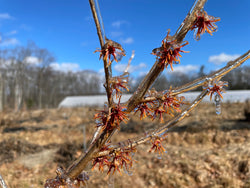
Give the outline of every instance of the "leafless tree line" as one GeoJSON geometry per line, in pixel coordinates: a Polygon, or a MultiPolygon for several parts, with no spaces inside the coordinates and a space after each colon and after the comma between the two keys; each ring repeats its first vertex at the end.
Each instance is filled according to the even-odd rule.
{"type": "MultiPolygon", "coordinates": [[[[0,111],[4,109],[11,109],[18,110],[22,108],[46,108],[57,107],[60,101],[67,96],[91,95],[100,94],[105,91],[101,91],[102,83],[102,79],[96,72],[87,70],[75,72],[70,71],[66,72],[55,70],[50,65],[56,61],[53,54],[46,49],[40,48],[33,42],[29,42],[26,46],[21,46],[11,49],[0,50],[0,111]]],[[[204,66],[201,66],[199,71],[190,75],[182,72],[174,72],[167,77],[162,74],[151,86],[157,90],[162,90],[171,86],[175,87],[189,82],[199,77],[205,76],[204,70],[204,66]]],[[[229,83],[229,89],[250,89],[250,74],[249,76],[250,69],[249,65],[244,67],[240,67],[226,75],[225,78],[229,83]]],[[[143,77],[139,77],[130,80],[131,84],[130,92],[135,91],[143,77]]]]}
{"type": "Polygon", "coordinates": [[[17,47],[13,49],[8,49],[0,50],[0,110],[7,109],[11,109],[18,110],[22,108],[37,108],[56,107],[61,100],[66,96],[71,95],[92,95],[100,92],[100,77],[93,71],[66,72],[55,70],[50,65],[56,61],[53,54],[46,49],[40,48],[33,42],[29,42],[26,46],[17,47]]]}
{"type": "MultiPolygon", "coordinates": [[[[154,88],[157,90],[164,90],[164,88],[169,88],[170,86],[175,87],[185,84],[194,80],[200,77],[206,76],[207,74],[203,72],[205,67],[203,64],[198,72],[191,73],[177,72],[172,72],[168,77],[163,74],[157,78],[153,85],[152,84],[152,88],[154,88]]],[[[250,66],[246,65],[242,67],[239,67],[225,75],[223,79],[226,81],[228,81],[228,85],[227,90],[245,90],[250,89],[250,81],[249,83],[250,77],[250,73],[249,75],[250,70],[250,66]]],[[[141,81],[142,81],[143,77],[139,77],[134,80],[134,81],[132,85],[131,92],[135,91],[141,81]]],[[[201,91],[201,88],[196,89],[201,91]]],[[[208,73],[211,74],[212,72],[208,73]]]]}

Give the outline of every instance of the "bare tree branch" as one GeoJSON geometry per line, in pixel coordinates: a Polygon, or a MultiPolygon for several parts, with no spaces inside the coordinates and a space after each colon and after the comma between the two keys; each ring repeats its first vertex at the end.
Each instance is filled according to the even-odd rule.
{"type": "MultiPolygon", "coordinates": [[[[67,177],[72,179],[76,178],[93,158],[95,157],[109,154],[120,149],[124,149],[124,145],[128,149],[132,147],[136,146],[150,140],[155,137],[165,134],[168,130],[170,128],[187,116],[187,114],[199,104],[209,91],[205,89],[190,106],[181,113],[175,117],[162,127],[151,132],[137,139],[130,140],[123,143],[121,148],[119,144],[114,146],[114,150],[109,150],[105,152],[98,152],[111,137],[118,128],[108,129],[98,129],[94,136],[88,149],[82,156],[67,169],[66,174],[67,177]]],[[[157,60],[151,69],[139,86],[136,92],[131,97],[126,105],[126,112],[131,112],[135,109],[138,104],[143,101],[143,97],[155,80],[163,70],[158,64],[157,60]]],[[[171,37],[171,41],[175,41],[176,43],[181,44],[185,37],[187,33],[191,28],[196,18],[196,15],[198,11],[202,10],[205,4],[206,0],[196,0],[193,6],[184,21],[178,29],[173,37],[171,37]]],[[[111,66],[108,65],[107,58],[103,58],[106,82],[105,85],[108,101],[108,107],[107,118],[110,117],[111,111],[115,105],[113,102],[112,93],[111,82],[112,74],[111,70],[111,66]]],[[[249,58],[249,52],[248,52],[233,63],[229,63],[225,68],[218,71],[214,74],[210,75],[212,80],[213,80],[222,76],[233,69],[242,64],[245,60],[249,58]]],[[[89,0],[91,8],[95,22],[102,50],[104,49],[106,43],[107,46],[109,40],[105,38],[106,42],[105,44],[102,34],[101,28],[96,9],[95,4],[93,0],[89,0]]],[[[187,91],[196,87],[196,85],[203,85],[208,77],[203,78],[199,79],[192,83],[179,88],[175,88],[173,91],[174,95],[187,91]]]]}
{"type": "MultiPolygon", "coordinates": [[[[149,88],[154,82],[155,80],[162,71],[161,67],[158,66],[158,62],[157,60],[149,72],[145,77],[138,87],[138,89],[134,93],[129,100],[127,107],[127,111],[130,112],[138,105],[146,93],[149,88]]],[[[198,0],[194,3],[193,7],[182,24],[181,23],[181,28],[178,29],[172,40],[177,40],[178,43],[181,43],[185,37],[188,31],[190,30],[191,26],[193,23],[194,22],[196,13],[204,7],[206,0],[198,0]]]]}
{"type": "MultiPolygon", "coordinates": [[[[103,48],[105,44],[102,33],[99,19],[98,18],[98,17],[94,0],[89,0],[90,5],[93,16],[95,23],[101,47],[101,49],[103,48]]],[[[112,75],[111,70],[108,65],[107,58],[106,60],[103,58],[104,67],[105,75],[106,84],[105,87],[107,95],[109,106],[111,106],[112,100],[111,91],[109,86],[110,86],[109,80],[110,82],[110,77],[112,77],[112,75]]]]}
{"type": "MultiPolygon", "coordinates": [[[[194,89],[200,86],[201,86],[210,79],[211,80],[215,80],[221,77],[222,77],[229,72],[243,64],[244,62],[250,58],[250,50],[244,54],[239,57],[233,61],[228,62],[226,66],[211,74],[195,80],[191,82],[186,84],[179,87],[174,88],[171,90],[172,94],[171,92],[172,95],[177,95],[194,89]]],[[[147,102],[157,100],[157,98],[155,97],[146,97],[140,102],[147,102]]],[[[166,92],[167,91],[162,91],[162,93],[166,92]]]]}
{"type": "Polygon", "coordinates": [[[114,148],[113,149],[106,151],[97,153],[94,157],[98,157],[105,156],[120,150],[122,149],[124,150],[129,149],[136,146],[144,143],[151,140],[154,137],[165,134],[170,128],[176,125],[176,124],[187,116],[203,99],[207,94],[209,92],[206,90],[204,90],[192,103],[190,106],[185,109],[185,110],[168,122],[163,126],[157,129],[150,132],[148,132],[146,136],[144,135],[138,138],[130,139],[124,142],[121,142],[115,145],[110,146],[110,148],[114,148]]]}

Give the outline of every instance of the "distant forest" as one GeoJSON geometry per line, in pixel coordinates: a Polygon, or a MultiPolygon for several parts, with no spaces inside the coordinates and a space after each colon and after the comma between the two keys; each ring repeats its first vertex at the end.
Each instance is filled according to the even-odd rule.
{"type": "MultiPolygon", "coordinates": [[[[190,75],[190,73],[176,72],[171,73],[168,77],[167,79],[167,77],[163,75],[158,78],[155,82],[153,86],[156,90],[165,90],[165,89],[170,87],[171,86],[173,87],[182,85],[187,83],[198,78],[206,75],[204,72],[205,67],[203,64],[200,68],[199,72],[194,73],[190,75]]],[[[250,66],[246,66],[239,67],[234,70],[230,72],[222,78],[223,81],[227,81],[229,86],[225,89],[230,90],[249,90],[250,88],[250,66]]],[[[136,83],[133,88],[134,89],[136,88],[142,78],[138,78],[136,83]]],[[[199,91],[202,88],[198,88],[199,91]]]]}
{"type": "MultiPolygon", "coordinates": [[[[41,108],[52,108],[57,107],[61,100],[62,100],[67,96],[92,95],[96,95],[104,93],[103,84],[103,76],[96,72],[87,70],[84,70],[76,72],[66,72],[54,70],[50,65],[51,63],[55,62],[55,59],[51,52],[46,49],[40,48],[31,41],[26,47],[18,47],[11,49],[0,50],[0,111],[4,109],[13,109],[18,110],[24,108],[28,109],[41,108]]],[[[175,87],[176,86],[187,83],[197,78],[205,75],[204,70],[206,66],[201,66],[199,71],[190,75],[182,72],[174,72],[168,75],[168,78],[163,74],[157,79],[152,87],[159,91],[161,90],[165,90],[171,86],[175,87]]],[[[228,81],[229,85],[228,89],[233,90],[250,89],[250,66],[244,66],[236,69],[225,76],[223,80],[228,81]]],[[[137,78],[130,78],[130,91],[133,92],[137,87],[142,78],[141,76],[137,78]]]]}

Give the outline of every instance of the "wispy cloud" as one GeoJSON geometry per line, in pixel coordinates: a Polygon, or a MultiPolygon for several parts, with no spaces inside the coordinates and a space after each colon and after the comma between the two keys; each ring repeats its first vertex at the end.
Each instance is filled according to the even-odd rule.
{"type": "Polygon", "coordinates": [[[220,65],[224,63],[235,59],[239,57],[241,55],[237,54],[232,55],[224,53],[220,53],[222,54],[210,56],[208,60],[208,62],[212,63],[216,65],[220,65]]]}
{"type": "Polygon", "coordinates": [[[20,27],[21,29],[27,31],[31,31],[32,29],[33,28],[25,24],[21,24],[20,27]]]}
{"type": "Polygon", "coordinates": [[[6,33],[6,34],[4,35],[9,36],[17,34],[17,30],[13,30],[11,31],[6,33]]]}
{"type": "MultiPolygon", "coordinates": [[[[147,67],[148,66],[144,63],[140,63],[139,65],[130,65],[128,71],[130,73],[140,70],[147,67]]],[[[127,64],[123,64],[119,63],[120,64],[115,64],[114,69],[118,72],[124,72],[125,68],[126,70],[127,64]]]]}
{"type": "Polygon", "coordinates": [[[147,76],[145,75],[149,72],[147,71],[140,71],[138,75],[139,75],[139,77],[147,76]]]}
{"type": "Polygon", "coordinates": [[[110,34],[111,37],[119,37],[123,35],[123,32],[117,31],[112,31],[110,34]]]}
{"type": "Polygon", "coordinates": [[[111,26],[112,24],[112,27],[119,29],[121,26],[121,25],[125,25],[130,23],[129,22],[124,20],[117,20],[119,21],[112,22],[111,26]]]}
{"type": "Polygon", "coordinates": [[[199,66],[191,65],[177,65],[179,66],[174,66],[174,71],[171,71],[170,67],[168,67],[168,72],[171,73],[179,72],[182,73],[186,73],[194,71],[197,71],[199,68],[199,66]]]}
{"type": "Polygon", "coordinates": [[[91,14],[87,16],[85,16],[84,20],[88,22],[92,21],[93,19],[92,15],[91,14]]]}
{"type": "Polygon", "coordinates": [[[67,72],[71,72],[69,71],[75,72],[79,70],[80,70],[80,68],[79,64],[75,63],[66,62],[68,63],[64,63],[58,64],[60,63],[54,63],[50,64],[50,67],[55,70],[58,71],[67,72]]]}
{"type": "Polygon", "coordinates": [[[20,42],[15,38],[10,38],[6,39],[2,41],[0,41],[0,46],[4,47],[13,46],[20,44],[20,42]]]}
{"type": "Polygon", "coordinates": [[[88,43],[86,42],[82,42],[79,44],[83,47],[87,46],[88,43]]]}
{"type": "Polygon", "coordinates": [[[13,19],[15,18],[11,16],[7,13],[0,13],[0,19],[3,19],[1,20],[6,19],[13,19]]]}
{"type": "Polygon", "coordinates": [[[129,37],[124,39],[122,38],[120,39],[121,43],[128,44],[132,44],[134,41],[135,40],[131,37],[129,37]]]}

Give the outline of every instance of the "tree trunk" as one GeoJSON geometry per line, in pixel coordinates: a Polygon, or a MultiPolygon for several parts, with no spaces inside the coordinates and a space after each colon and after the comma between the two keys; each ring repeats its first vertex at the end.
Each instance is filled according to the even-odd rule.
{"type": "Polygon", "coordinates": [[[22,98],[22,91],[20,85],[17,83],[16,82],[15,89],[15,111],[19,111],[21,106],[22,98]]]}

